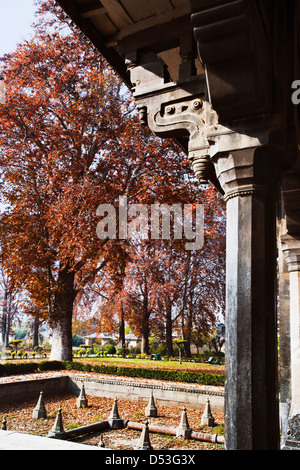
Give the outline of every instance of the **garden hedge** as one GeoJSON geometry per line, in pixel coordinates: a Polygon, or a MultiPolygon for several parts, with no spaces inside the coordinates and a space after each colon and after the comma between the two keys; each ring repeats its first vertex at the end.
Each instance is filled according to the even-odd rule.
{"type": "Polygon", "coordinates": [[[119,376],[153,379],[164,381],[182,382],[189,383],[196,383],[205,385],[224,386],[224,375],[196,372],[159,369],[151,369],[109,365],[94,365],[73,361],[42,361],[37,363],[33,362],[27,363],[14,363],[12,362],[0,364],[0,376],[5,376],[30,373],[43,371],[58,370],[73,370],[91,372],[119,376]]]}
{"type": "Polygon", "coordinates": [[[12,375],[25,374],[37,372],[39,364],[34,362],[19,363],[15,362],[6,362],[8,363],[0,364],[0,376],[8,376],[12,375]]]}

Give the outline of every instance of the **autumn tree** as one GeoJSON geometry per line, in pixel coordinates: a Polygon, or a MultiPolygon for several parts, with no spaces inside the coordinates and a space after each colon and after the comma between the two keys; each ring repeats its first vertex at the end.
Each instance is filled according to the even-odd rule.
{"type": "Polygon", "coordinates": [[[11,332],[11,328],[12,322],[16,317],[18,313],[21,309],[21,298],[20,291],[14,287],[9,278],[4,271],[2,266],[0,269],[0,306],[2,311],[1,318],[2,342],[4,348],[7,348],[9,344],[9,337],[11,332]]]}
{"type": "MultiPolygon", "coordinates": [[[[143,336],[142,327],[145,332],[154,331],[165,343],[167,355],[173,355],[173,335],[175,325],[180,328],[185,354],[188,358],[191,354],[192,331],[196,330],[207,335],[209,331],[215,324],[219,315],[224,315],[225,294],[224,290],[225,282],[225,223],[224,204],[222,198],[210,188],[196,189],[190,180],[191,195],[197,203],[203,205],[205,214],[204,227],[203,246],[191,250],[187,249],[187,240],[184,236],[178,240],[174,239],[174,233],[169,240],[153,240],[142,242],[134,247],[136,255],[131,258],[127,271],[129,281],[124,283],[125,288],[124,297],[128,297],[128,286],[132,286],[129,298],[132,298],[130,313],[131,320],[143,336]]],[[[175,201],[170,196],[168,202],[175,201]]]]}
{"type": "Polygon", "coordinates": [[[167,356],[173,356],[173,338],[174,326],[181,315],[181,311],[177,308],[180,298],[183,294],[181,286],[181,279],[184,261],[184,250],[181,244],[175,243],[171,240],[166,241],[162,241],[157,247],[155,257],[152,262],[152,276],[148,278],[152,280],[152,294],[151,303],[154,313],[152,321],[154,331],[165,343],[167,356]]]}
{"type": "Polygon", "coordinates": [[[191,186],[187,184],[186,175],[191,173],[189,165],[171,142],[158,139],[140,127],[131,94],[125,91],[120,81],[102,58],[76,29],[70,29],[68,19],[53,0],[39,0],[39,21],[34,29],[35,37],[18,47],[14,53],[4,56],[0,73],[4,78],[7,90],[6,103],[0,107],[0,147],[1,201],[6,206],[0,217],[1,238],[3,245],[3,265],[15,285],[23,286],[41,319],[48,318],[53,334],[51,359],[71,359],[73,306],[78,304],[85,288],[104,268],[114,270],[116,266],[126,262],[128,252],[126,240],[99,240],[95,232],[99,218],[96,213],[97,207],[105,203],[117,204],[120,195],[126,195],[129,200],[146,203],[164,195],[184,200],[191,195],[191,186]]]}
{"type": "Polygon", "coordinates": [[[118,98],[121,86],[102,61],[75,32],[70,32],[67,37],[57,30],[50,34],[38,30],[33,40],[19,47],[15,53],[4,58],[2,72],[8,87],[6,104],[0,110],[1,169],[4,176],[2,184],[2,196],[7,209],[1,214],[1,233],[5,255],[2,261],[14,281],[24,285],[37,309],[49,317],[53,331],[53,357],[70,359],[71,345],[71,324],[73,305],[77,292],[75,282],[76,275],[82,278],[97,269],[97,263],[102,254],[98,240],[91,233],[97,205],[106,194],[109,185],[104,183],[105,177],[112,169],[100,152],[105,152],[105,144],[117,128],[116,122],[109,119],[113,114],[122,124],[121,108],[118,98]]]}
{"type": "MultiPolygon", "coordinates": [[[[111,331],[116,327],[116,323],[121,325],[125,314],[125,318],[132,328],[142,339],[141,349],[143,353],[149,353],[149,335],[154,332],[165,345],[167,355],[173,355],[173,335],[175,325],[180,330],[186,356],[191,356],[192,333],[207,335],[217,320],[218,316],[224,313],[225,260],[225,221],[223,200],[211,190],[193,186],[193,177],[187,173],[184,180],[189,182],[190,196],[205,206],[204,245],[199,249],[190,251],[186,249],[186,239],[175,240],[174,238],[154,240],[150,238],[146,240],[139,238],[130,243],[125,273],[117,288],[114,282],[116,277],[97,279],[97,287],[104,299],[99,308],[101,319],[101,326],[111,331]]],[[[160,182],[160,187],[156,194],[157,200],[170,203],[174,202],[172,191],[163,193],[164,184],[160,182]]],[[[177,180],[173,182],[175,187],[180,187],[182,181],[178,173],[177,180]]],[[[187,193],[181,192],[184,202],[187,193]]]]}
{"type": "MultiPolygon", "coordinates": [[[[150,323],[155,331],[165,343],[167,356],[173,355],[173,335],[175,327],[179,328],[185,354],[189,358],[191,353],[192,334],[195,329],[206,336],[217,320],[218,316],[224,314],[225,294],[224,290],[225,280],[225,242],[224,217],[213,219],[209,218],[209,211],[206,205],[207,219],[205,241],[201,249],[192,251],[186,250],[184,244],[173,241],[162,241],[157,247],[157,241],[155,251],[148,250],[148,259],[143,261],[143,265],[148,264],[150,272],[146,275],[148,290],[151,294],[150,303],[152,315],[152,319],[150,323]]],[[[140,266],[140,259],[136,262],[140,266]]]]}
{"type": "Polygon", "coordinates": [[[225,316],[225,249],[226,239],[224,202],[217,194],[213,194],[208,189],[207,198],[208,202],[205,206],[206,220],[204,234],[204,244],[201,250],[185,253],[183,268],[181,271],[181,282],[179,283],[182,294],[179,298],[179,303],[178,307],[181,312],[180,321],[181,337],[186,340],[184,344],[185,356],[191,357],[191,346],[193,333],[196,329],[197,334],[207,336],[212,328],[219,319],[225,316]]]}

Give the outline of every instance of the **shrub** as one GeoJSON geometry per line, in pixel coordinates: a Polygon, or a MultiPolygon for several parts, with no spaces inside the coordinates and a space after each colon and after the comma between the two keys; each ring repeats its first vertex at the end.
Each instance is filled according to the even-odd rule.
{"type": "Polygon", "coordinates": [[[108,345],[107,350],[106,349],[107,354],[111,354],[112,355],[116,353],[116,349],[115,346],[111,345],[108,345]]]}
{"type": "Polygon", "coordinates": [[[7,343],[13,347],[16,347],[17,350],[17,348],[22,342],[22,340],[20,339],[17,339],[9,341],[9,343],[7,343]]]}
{"type": "Polygon", "coordinates": [[[74,361],[62,361],[63,363],[64,369],[69,370],[76,370],[80,371],[84,370],[84,364],[80,362],[74,361]]]}
{"type": "Polygon", "coordinates": [[[87,364],[75,361],[42,361],[39,363],[9,363],[0,364],[0,376],[5,376],[17,374],[31,373],[36,371],[65,370],[92,371],[96,373],[103,374],[151,379],[166,381],[194,383],[217,386],[224,386],[225,380],[224,375],[186,371],[169,370],[161,369],[150,369],[134,367],[107,365],[95,365],[87,364]]]}
{"type": "Polygon", "coordinates": [[[38,369],[38,364],[36,363],[30,362],[32,363],[7,363],[1,364],[0,371],[0,375],[3,376],[7,376],[21,374],[32,373],[37,371],[38,369]]]}
{"type": "Polygon", "coordinates": [[[178,371],[159,369],[147,369],[143,368],[120,366],[94,365],[93,370],[94,372],[102,374],[117,375],[131,377],[147,378],[159,380],[163,380],[179,382],[195,383],[209,385],[224,386],[224,375],[217,375],[206,373],[183,371],[178,371]]]}
{"type": "Polygon", "coordinates": [[[117,354],[118,354],[124,357],[129,354],[129,349],[125,347],[124,348],[120,348],[117,350],[117,354]]]}
{"type": "Polygon", "coordinates": [[[64,365],[63,361],[58,361],[52,360],[54,361],[42,361],[38,363],[38,368],[40,371],[55,370],[62,370],[65,368],[64,365]]]}

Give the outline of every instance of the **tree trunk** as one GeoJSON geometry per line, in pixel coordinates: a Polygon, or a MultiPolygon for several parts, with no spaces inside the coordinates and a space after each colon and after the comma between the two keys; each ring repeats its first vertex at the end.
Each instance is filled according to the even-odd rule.
{"type": "Polygon", "coordinates": [[[166,354],[168,357],[173,356],[173,351],[172,332],[172,324],[171,313],[171,309],[168,310],[166,317],[166,354]]]}
{"type": "Polygon", "coordinates": [[[50,357],[50,360],[72,360],[72,313],[66,312],[55,320],[55,323],[51,323],[52,329],[52,345],[50,357]]]}
{"type": "Polygon", "coordinates": [[[50,357],[50,360],[72,360],[72,322],[73,306],[76,295],[76,292],[74,288],[74,280],[75,274],[67,267],[59,272],[59,281],[60,291],[55,295],[54,312],[50,324],[52,331],[52,345],[50,357]]]}
{"type": "Polygon", "coordinates": [[[3,310],[2,317],[2,339],[3,347],[5,347],[5,343],[6,327],[7,317],[6,312],[5,314],[3,310]]]}
{"type": "Polygon", "coordinates": [[[124,311],[123,307],[121,307],[120,314],[120,318],[119,335],[119,342],[121,343],[121,347],[123,348],[124,351],[125,345],[125,324],[124,315],[124,311]]]}
{"type": "Polygon", "coordinates": [[[7,348],[8,348],[9,344],[9,340],[10,330],[11,320],[9,315],[7,313],[6,315],[6,327],[4,343],[4,347],[7,348]]]}
{"type": "Polygon", "coordinates": [[[184,336],[181,337],[186,340],[186,343],[183,344],[184,350],[184,355],[186,358],[190,358],[191,356],[191,341],[192,321],[192,315],[191,311],[189,311],[187,320],[187,324],[185,325],[185,329],[184,336]]]}
{"type": "Polygon", "coordinates": [[[147,335],[145,334],[146,335],[142,335],[141,344],[141,353],[144,354],[148,355],[149,353],[149,344],[147,335]]]}
{"type": "Polygon", "coordinates": [[[8,346],[8,323],[7,304],[8,295],[7,293],[7,289],[5,289],[4,296],[4,302],[2,312],[2,337],[3,347],[5,350],[8,346]]]}
{"type": "Polygon", "coordinates": [[[148,322],[145,322],[142,329],[142,333],[141,348],[141,353],[144,354],[149,354],[149,326],[148,322]]]}
{"type": "Polygon", "coordinates": [[[38,347],[39,345],[39,327],[41,323],[39,319],[36,317],[34,317],[33,322],[33,348],[38,347]]]}

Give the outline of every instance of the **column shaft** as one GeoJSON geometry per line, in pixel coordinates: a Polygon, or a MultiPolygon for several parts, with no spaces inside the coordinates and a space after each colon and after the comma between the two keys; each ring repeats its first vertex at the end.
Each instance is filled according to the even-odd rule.
{"type": "Polygon", "coordinates": [[[296,408],[298,413],[300,413],[300,343],[300,271],[292,271],[290,274],[290,316],[291,328],[290,332],[291,336],[291,373],[292,395],[292,406],[296,408]]]}
{"type": "Polygon", "coordinates": [[[228,153],[220,153],[213,158],[217,176],[224,191],[227,202],[226,286],[226,310],[225,419],[225,442],[227,450],[277,450],[279,446],[278,362],[277,355],[276,254],[276,189],[278,182],[278,171],[273,167],[274,155],[271,149],[259,147],[242,149],[228,153]]]}
{"type": "Polygon", "coordinates": [[[279,426],[277,392],[277,349],[275,295],[275,257],[276,253],[275,210],[273,201],[261,195],[237,196],[227,201],[227,295],[226,322],[226,371],[225,404],[226,422],[225,431],[226,449],[233,450],[279,449],[279,426]]]}
{"type": "Polygon", "coordinates": [[[284,449],[292,450],[300,448],[300,244],[299,235],[294,237],[286,233],[282,238],[283,246],[283,250],[288,267],[289,272],[290,302],[290,358],[291,380],[291,401],[288,420],[287,431],[283,437],[285,440],[284,449]]]}

